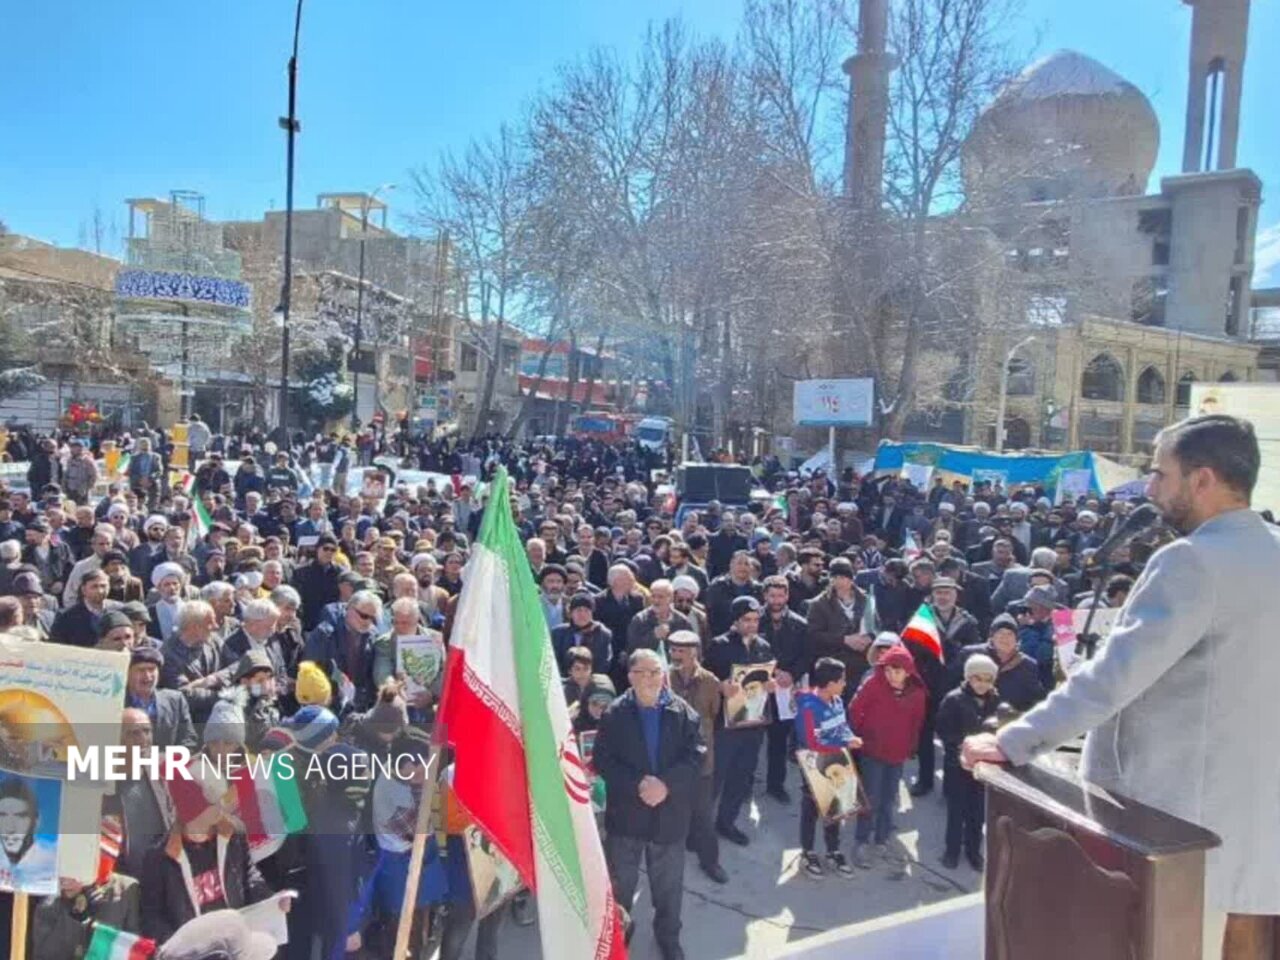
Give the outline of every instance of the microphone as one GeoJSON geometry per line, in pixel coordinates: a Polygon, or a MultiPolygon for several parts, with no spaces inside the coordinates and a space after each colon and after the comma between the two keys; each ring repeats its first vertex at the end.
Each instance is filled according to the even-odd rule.
{"type": "Polygon", "coordinates": [[[1161,511],[1154,504],[1146,503],[1134,510],[1125,519],[1098,548],[1092,559],[1092,566],[1107,566],[1116,550],[1126,545],[1151,528],[1163,522],[1161,511]]]}

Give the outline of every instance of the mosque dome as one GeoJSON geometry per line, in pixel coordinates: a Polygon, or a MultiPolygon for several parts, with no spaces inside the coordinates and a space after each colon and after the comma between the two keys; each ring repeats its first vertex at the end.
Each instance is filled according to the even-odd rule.
{"type": "Polygon", "coordinates": [[[961,154],[965,183],[971,202],[1049,200],[1143,194],[1156,159],[1159,142],[1159,123],[1149,101],[1138,88],[1095,60],[1077,52],[1062,49],[1030,65],[1004,87],[979,116],[961,154]]]}

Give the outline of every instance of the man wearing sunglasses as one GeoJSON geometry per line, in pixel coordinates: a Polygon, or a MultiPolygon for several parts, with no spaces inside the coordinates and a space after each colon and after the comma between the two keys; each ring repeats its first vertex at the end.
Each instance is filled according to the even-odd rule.
{"type": "Polygon", "coordinates": [[[373,642],[382,614],[382,602],[376,593],[368,590],[361,590],[353,594],[341,619],[334,623],[322,623],[308,635],[302,660],[314,661],[326,668],[334,666],[351,681],[353,688],[353,707],[361,712],[371,708],[376,696],[376,687],[373,676],[373,642]]]}
{"type": "Polygon", "coordinates": [[[321,535],[316,543],[314,560],[296,571],[293,585],[298,591],[302,601],[301,619],[304,631],[314,630],[319,622],[325,605],[340,601],[339,588],[340,571],[333,562],[338,546],[337,540],[331,535],[321,535]]]}

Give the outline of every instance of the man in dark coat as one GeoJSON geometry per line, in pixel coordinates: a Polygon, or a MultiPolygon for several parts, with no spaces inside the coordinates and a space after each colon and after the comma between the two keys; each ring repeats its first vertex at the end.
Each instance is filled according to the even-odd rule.
{"type": "MultiPolygon", "coordinates": [[[[706,668],[721,681],[725,703],[714,740],[715,781],[720,797],[716,818],[716,830],[720,836],[740,846],[749,845],[749,837],[735,825],[736,818],[749,797],[764,734],[764,725],[728,727],[729,700],[741,694],[741,685],[734,677],[734,666],[769,663],[775,659],[771,645],[759,635],[760,605],[752,596],[739,596],[732,603],[733,626],[728,632],[712,640],[707,649],[706,668]]],[[[768,692],[773,692],[774,682],[770,677],[765,685],[768,692]]]]}
{"type": "Polygon", "coordinates": [[[998,666],[996,688],[1001,700],[1017,711],[1025,712],[1045,697],[1045,691],[1041,683],[1036,662],[1018,649],[1018,624],[1012,616],[1004,613],[994,619],[990,627],[988,643],[963,648],[950,666],[950,685],[957,688],[963,681],[963,668],[969,657],[978,652],[990,657],[998,666]]]}
{"type": "Polygon", "coordinates": [[[324,606],[339,601],[338,579],[340,572],[333,561],[337,548],[337,540],[330,535],[320,537],[317,543],[315,561],[297,570],[292,584],[298,591],[302,601],[300,616],[304,631],[311,631],[317,626],[324,606]]]}
{"type": "Polygon", "coordinates": [[[795,688],[809,668],[806,647],[807,622],[789,608],[789,586],[786,576],[776,575],[764,580],[764,609],[761,616],[760,633],[773,650],[776,660],[775,680],[780,692],[775,694],[773,720],[767,730],[767,794],[785,804],[791,801],[785,788],[789,748],[794,728],[794,718],[779,716],[777,697],[794,697],[794,689],[783,695],[782,688],[795,688]]]}
{"type": "Polygon", "coordinates": [[[697,777],[704,749],[697,715],[687,703],[671,693],[664,685],[665,667],[656,652],[641,648],[629,657],[628,672],[631,689],[613,702],[600,720],[594,745],[593,764],[606,783],[607,794],[605,854],[618,903],[628,912],[633,908],[641,861],[645,861],[655,913],[654,933],[663,960],[683,960],[684,954],[679,942],[685,851],[697,777]]]}
{"type": "Polygon", "coordinates": [[[749,596],[758,602],[763,599],[763,586],[752,578],[750,555],[744,549],[734,554],[729,564],[729,572],[713,580],[705,591],[704,600],[712,636],[718,636],[728,631],[734,622],[731,606],[737,597],[749,596]]]}
{"type": "Polygon", "coordinates": [[[554,628],[551,632],[551,640],[559,671],[562,676],[568,676],[567,650],[575,646],[582,646],[591,650],[593,657],[593,666],[596,672],[609,674],[613,661],[613,636],[610,630],[594,618],[595,600],[588,593],[578,593],[569,600],[569,621],[554,628]]]}
{"type": "Polygon", "coordinates": [[[198,740],[187,700],[178,690],[158,689],[159,675],[165,659],[159,649],[152,646],[139,646],[132,651],[126,685],[125,707],[140,710],[150,718],[152,740],[157,747],[183,746],[193,751],[198,747],[198,740]]]}
{"type": "Polygon", "coordinates": [[[852,562],[845,558],[838,558],[830,564],[830,581],[826,590],[809,603],[807,611],[807,661],[811,663],[822,657],[834,657],[846,665],[846,700],[851,698],[868,666],[866,651],[873,638],[862,631],[866,597],[856,585],[852,562]]]}

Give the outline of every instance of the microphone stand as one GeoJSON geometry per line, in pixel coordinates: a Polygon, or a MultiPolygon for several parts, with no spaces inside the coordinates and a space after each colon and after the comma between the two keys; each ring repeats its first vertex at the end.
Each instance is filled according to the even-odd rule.
{"type": "Polygon", "coordinates": [[[1075,651],[1077,656],[1083,656],[1087,661],[1094,658],[1100,637],[1091,631],[1091,626],[1105,586],[1107,576],[1113,567],[1113,563],[1109,561],[1097,567],[1098,579],[1094,588],[1092,600],[1082,631],[1077,634],[1077,641],[1075,651]]]}

